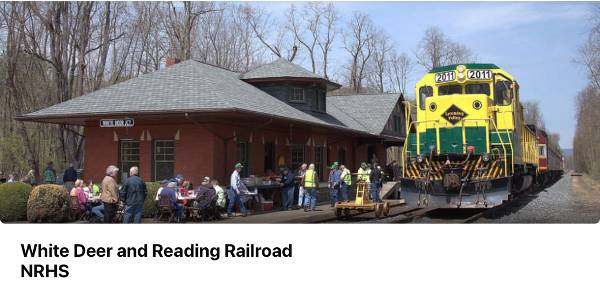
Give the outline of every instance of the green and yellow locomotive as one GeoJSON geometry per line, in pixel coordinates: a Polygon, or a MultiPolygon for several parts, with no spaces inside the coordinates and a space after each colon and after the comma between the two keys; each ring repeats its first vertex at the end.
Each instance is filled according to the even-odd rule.
{"type": "Polygon", "coordinates": [[[536,138],[536,134],[525,125],[517,80],[508,73],[494,64],[461,64],[433,68],[416,85],[416,115],[411,115],[411,110],[407,111],[407,130],[408,136],[402,151],[403,167],[402,187],[401,196],[409,203],[425,206],[456,208],[477,207],[490,207],[498,205],[520,191],[530,186],[534,179],[538,162],[536,138]]]}

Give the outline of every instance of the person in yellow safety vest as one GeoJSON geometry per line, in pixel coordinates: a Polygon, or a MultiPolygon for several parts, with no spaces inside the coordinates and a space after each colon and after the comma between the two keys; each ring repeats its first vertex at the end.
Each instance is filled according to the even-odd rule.
{"type": "Polygon", "coordinates": [[[340,164],[341,177],[340,175],[341,180],[341,184],[340,188],[341,188],[342,201],[347,202],[349,201],[348,194],[348,190],[349,188],[352,184],[351,174],[350,170],[346,168],[346,166],[342,164],[341,166],[340,164]]]}
{"type": "Polygon", "coordinates": [[[302,182],[304,184],[304,188],[305,192],[304,193],[305,197],[304,206],[304,210],[305,212],[310,210],[314,211],[316,207],[317,198],[318,178],[317,173],[315,170],[315,164],[310,164],[304,175],[302,182]]]}
{"type": "Polygon", "coordinates": [[[370,169],[368,165],[364,162],[362,162],[360,167],[357,172],[357,182],[362,181],[366,182],[368,185],[370,182],[370,169]]]}

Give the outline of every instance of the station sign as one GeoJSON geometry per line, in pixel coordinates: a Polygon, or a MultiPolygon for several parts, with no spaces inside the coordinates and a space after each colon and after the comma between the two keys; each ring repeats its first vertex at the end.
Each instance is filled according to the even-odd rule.
{"type": "Polygon", "coordinates": [[[115,127],[133,127],[134,125],[134,119],[130,118],[127,118],[123,119],[104,119],[100,120],[100,127],[114,128],[115,127]]]}

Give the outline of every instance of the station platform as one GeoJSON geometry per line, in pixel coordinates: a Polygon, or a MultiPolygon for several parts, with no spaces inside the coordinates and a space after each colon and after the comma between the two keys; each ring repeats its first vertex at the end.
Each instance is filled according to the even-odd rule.
{"type": "MultiPolygon", "coordinates": [[[[309,211],[305,212],[303,209],[299,209],[284,211],[277,211],[254,214],[250,214],[246,217],[236,216],[223,219],[215,223],[266,223],[264,224],[277,223],[281,224],[284,223],[319,223],[331,221],[336,219],[333,208],[329,204],[317,205],[316,211],[309,211]]],[[[390,203],[391,207],[399,206],[404,204],[404,200],[385,200],[390,203]]]]}

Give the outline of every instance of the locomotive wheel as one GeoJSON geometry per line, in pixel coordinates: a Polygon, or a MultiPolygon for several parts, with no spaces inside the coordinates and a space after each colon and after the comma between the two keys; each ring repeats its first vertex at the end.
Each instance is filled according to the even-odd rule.
{"type": "Polygon", "coordinates": [[[343,212],[344,216],[348,217],[350,214],[350,209],[346,208],[342,210],[344,211],[343,212]]]}
{"type": "Polygon", "coordinates": [[[334,213],[335,213],[336,218],[340,218],[342,214],[342,209],[340,208],[336,208],[334,213]]]}
{"type": "Polygon", "coordinates": [[[383,207],[381,204],[375,204],[375,216],[376,218],[380,218],[382,213],[383,207]]]}
{"type": "Polygon", "coordinates": [[[390,206],[388,202],[384,202],[383,205],[383,215],[387,217],[389,214],[390,206]]]}

